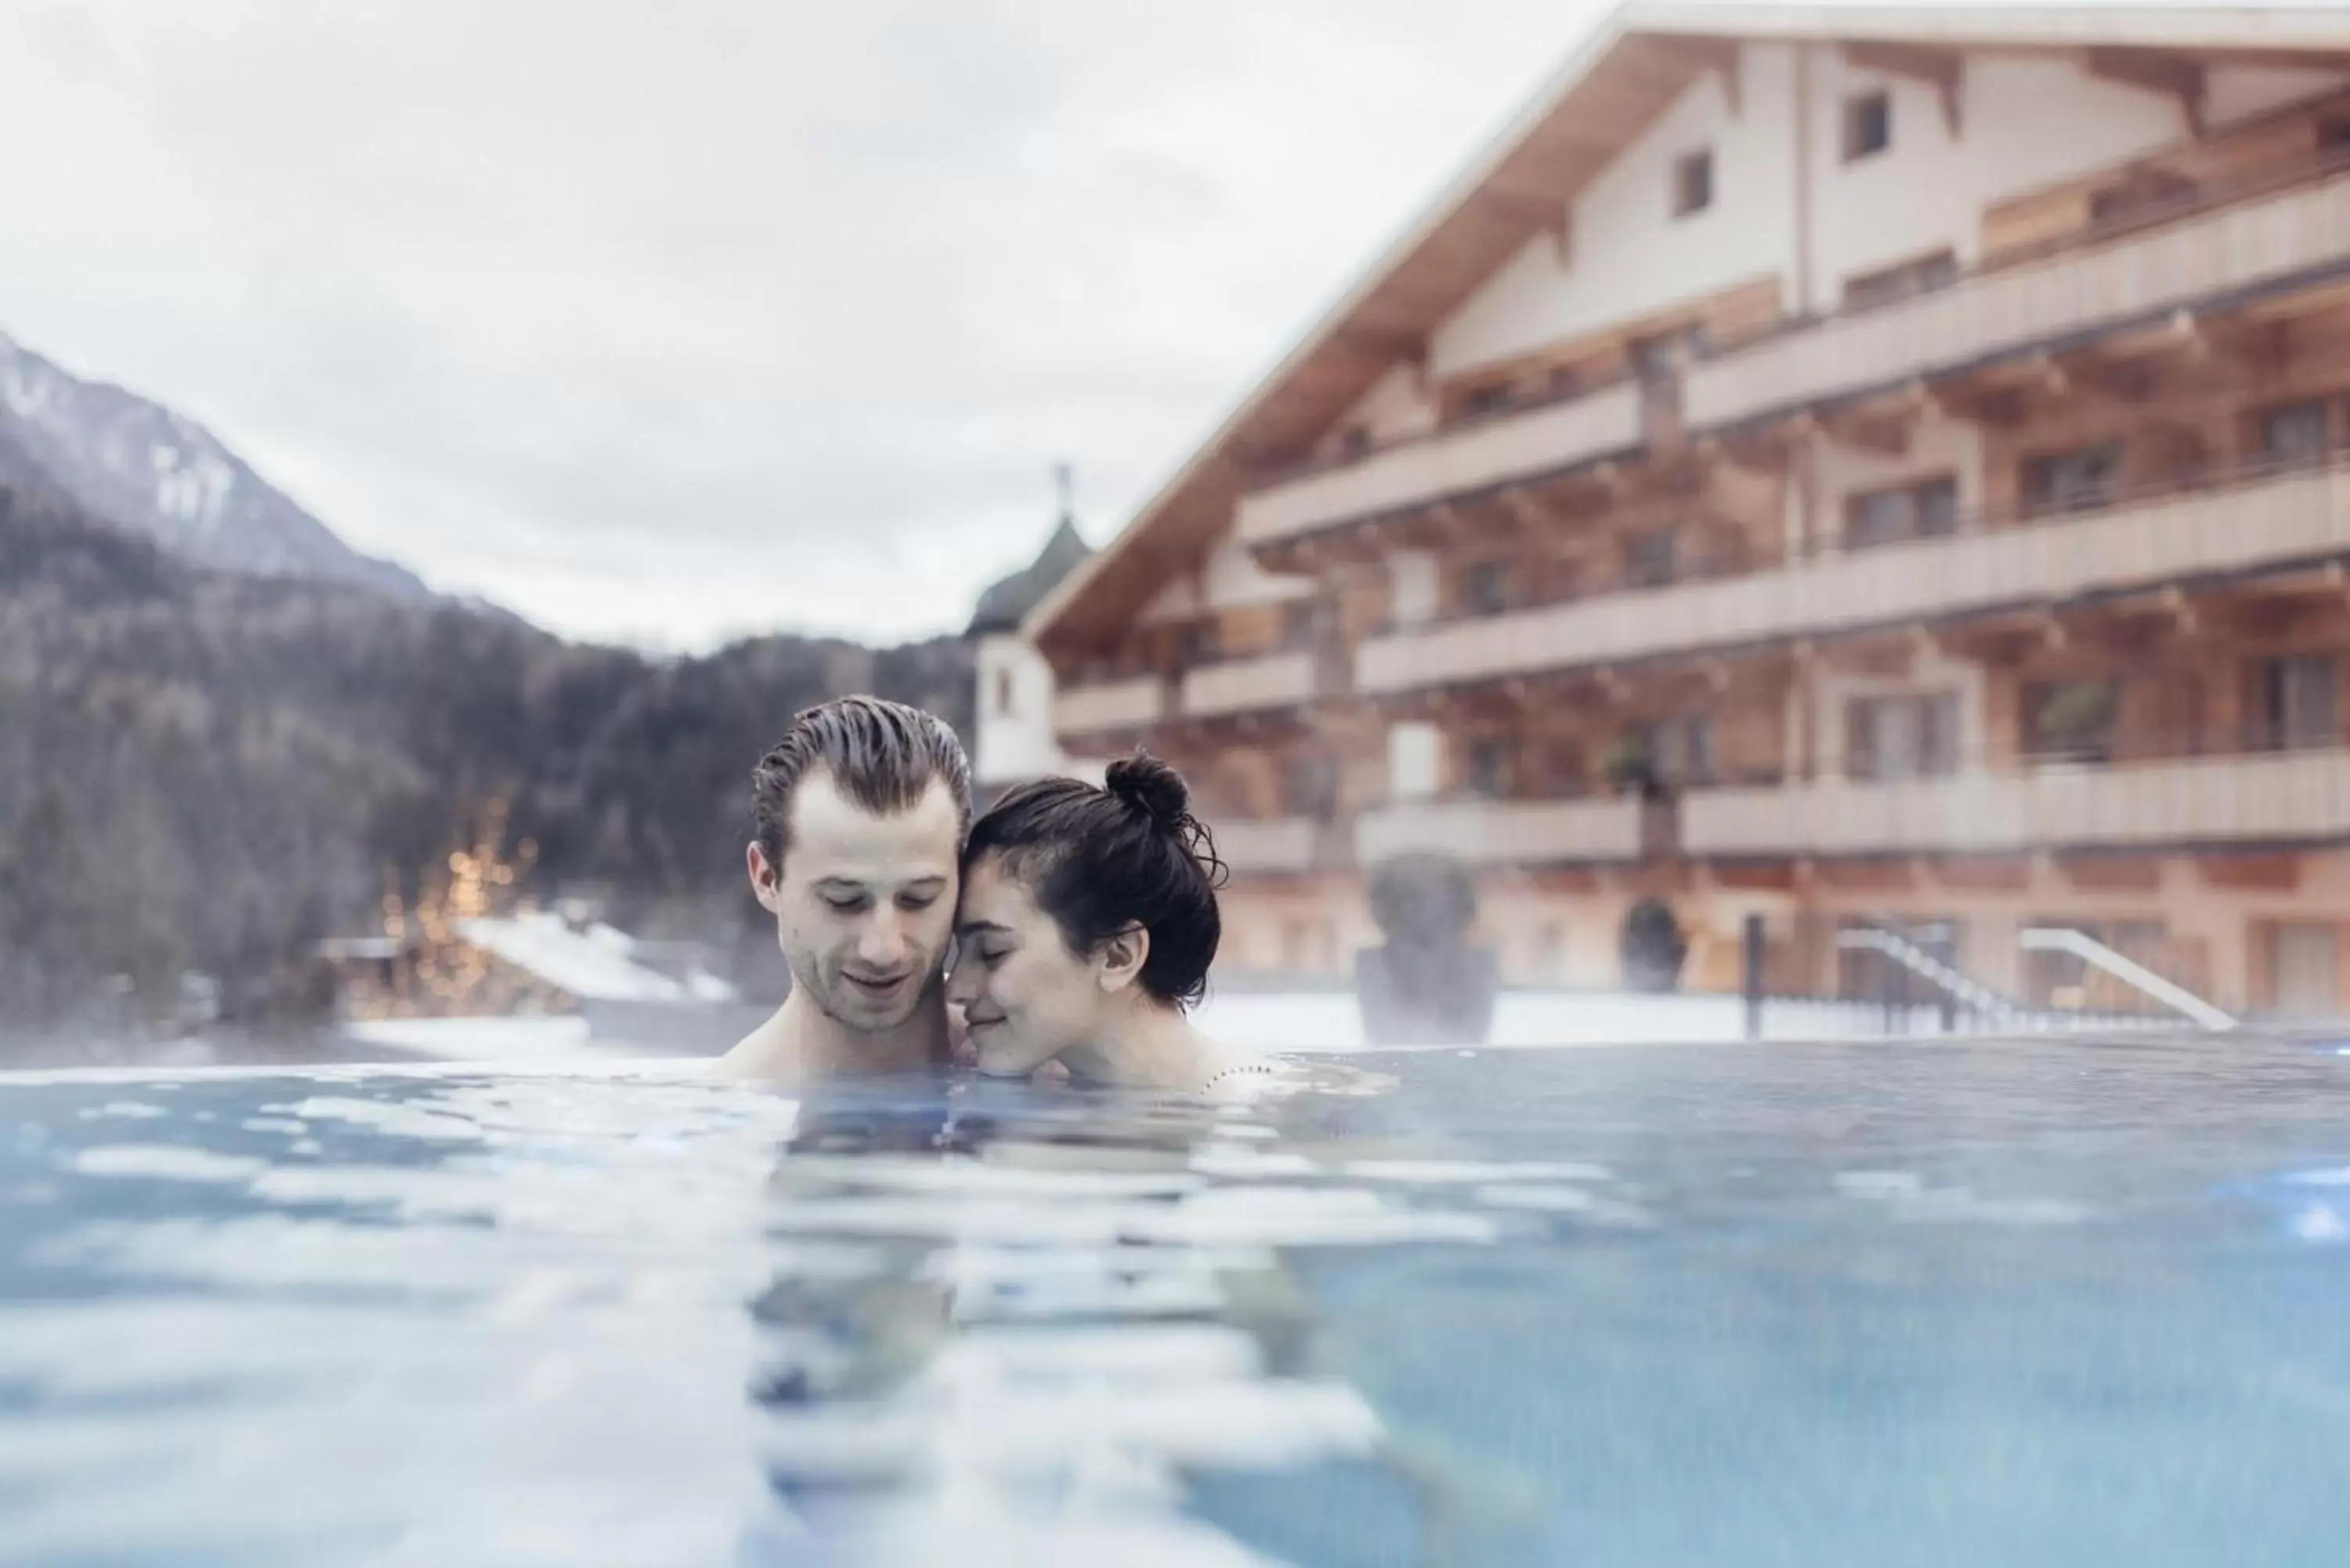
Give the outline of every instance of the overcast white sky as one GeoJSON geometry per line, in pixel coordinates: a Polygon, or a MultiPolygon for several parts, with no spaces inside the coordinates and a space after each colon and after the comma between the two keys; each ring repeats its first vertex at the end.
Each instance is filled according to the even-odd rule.
{"type": "Polygon", "coordinates": [[[192,414],[359,548],[401,560],[442,589],[484,593],[566,634],[693,649],[745,632],[806,628],[881,639],[959,628],[980,585],[1031,555],[1050,521],[1052,462],[1075,462],[1084,530],[1104,540],[1292,338],[1557,65],[1603,7],[1580,0],[16,0],[0,27],[0,328],[79,374],[119,381],[192,414]]]}

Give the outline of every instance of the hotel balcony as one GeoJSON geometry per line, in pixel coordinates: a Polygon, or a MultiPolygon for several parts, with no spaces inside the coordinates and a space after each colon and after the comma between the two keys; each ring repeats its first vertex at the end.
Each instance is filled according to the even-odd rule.
{"type": "Polygon", "coordinates": [[[2210,577],[2254,574],[2350,555],[2350,469],[2317,468],[2120,502],[2104,510],[1971,531],[1944,537],[1824,554],[1763,571],[1647,589],[1628,589],[1504,615],[1448,623],[1364,641],[1357,654],[1356,686],[1373,695],[1825,635],[1881,626],[1922,623],[2210,577]]]}
{"type": "Polygon", "coordinates": [[[1305,816],[1263,820],[1229,820],[1210,825],[1217,855],[1233,873],[1303,873],[1327,862],[1324,846],[1326,835],[1323,824],[1305,816]]]}
{"type": "Polygon", "coordinates": [[[1436,851],[1475,865],[1531,865],[1636,861],[1648,846],[1643,833],[1653,831],[1655,812],[1632,796],[1534,801],[1467,799],[1397,802],[1363,813],[1355,823],[1356,862],[1366,867],[1403,853],[1436,851]]]}
{"type": "Polygon", "coordinates": [[[1723,427],[1773,412],[1929,377],[2132,324],[2158,322],[2178,312],[2318,276],[2350,262],[2350,181],[2335,181],[2212,205],[2154,227],[1968,277],[1934,292],[1791,327],[1775,336],[1696,364],[1686,373],[1681,412],[1690,430],[1723,427]]]}
{"type": "Polygon", "coordinates": [[[1265,545],[1552,472],[1635,449],[1642,441],[1642,402],[1638,384],[1626,381],[1550,404],[1482,417],[1473,422],[1383,449],[1347,462],[1266,485],[1240,499],[1236,511],[1236,534],[1247,545],[1265,545]]]}
{"type": "Polygon", "coordinates": [[[1139,729],[1156,723],[1166,715],[1166,683],[1155,673],[1125,679],[1072,686],[1060,691],[1055,699],[1054,718],[1055,732],[1062,736],[1094,734],[1139,729]]]}
{"type": "Polygon", "coordinates": [[[1889,783],[1825,780],[1806,784],[1690,793],[1680,804],[1681,843],[1691,856],[1762,857],[2010,852],[2069,848],[2146,848],[2172,846],[2304,842],[2350,836],[2350,751],[2328,749],[2095,766],[2055,766],[2012,774],[1973,774],[1889,783]]]}
{"type": "Polygon", "coordinates": [[[1199,666],[1183,674],[1180,690],[1181,711],[1186,717],[1207,717],[1298,706],[1310,701],[1316,692],[1315,657],[1312,651],[1301,649],[1199,666]]]}

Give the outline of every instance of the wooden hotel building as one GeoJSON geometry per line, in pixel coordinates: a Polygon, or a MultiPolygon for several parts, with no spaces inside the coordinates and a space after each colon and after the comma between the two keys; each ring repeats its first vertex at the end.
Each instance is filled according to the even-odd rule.
{"type": "Polygon", "coordinates": [[[1021,754],[1096,759],[1143,742],[1191,774],[1232,869],[1222,973],[1343,973],[1369,930],[1366,868],[1404,849],[1444,850],[1478,868],[1482,924],[1513,982],[1613,985],[1627,909],[1663,898],[1691,939],[1689,984],[1732,985],[1742,920],[1763,916],[1774,987],[1818,992],[1854,981],[1837,930],[1861,922],[1907,932],[1991,987],[2043,1002],[2082,1000],[2082,977],[2018,938],[2049,923],[2083,929],[2225,1006],[2292,1014],[2335,1012],[2350,1000],[2350,13],[2303,8],[1632,6],[1617,13],[1504,135],[1318,325],[1108,546],[1073,570],[1019,625],[1017,652],[1042,676],[982,690],[983,731],[1034,733],[1021,754]]]}

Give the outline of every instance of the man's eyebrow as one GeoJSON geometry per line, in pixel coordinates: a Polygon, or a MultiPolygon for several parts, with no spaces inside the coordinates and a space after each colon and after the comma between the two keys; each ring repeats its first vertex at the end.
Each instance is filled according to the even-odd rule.
{"type": "Polygon", "coordinates": [[[906,885],[909,888],[920,889],[933,889],[941,888],[946,885],[948,878],[939,874],[919,878],[906,885]]]}

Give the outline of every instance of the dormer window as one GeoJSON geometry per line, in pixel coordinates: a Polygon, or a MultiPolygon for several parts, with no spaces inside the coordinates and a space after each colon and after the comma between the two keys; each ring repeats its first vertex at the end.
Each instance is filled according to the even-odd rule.
{"type": "Polygon", "coordinates": [[[1686,154],[1678,159],[1673,165],[1672,210],[1675,218],[1690,216],[1711,207],[1714,192],[1713,151],[1709,148],[1686,154]]]}
{"type": "Polygon", "coordinates": [[[1889,94],[1881,89],[1847,99],[1844,105],[1843,131],[1843,160],[1851,163],[1887,150],[1891,141],[1891,107],[1889,94]]]}

